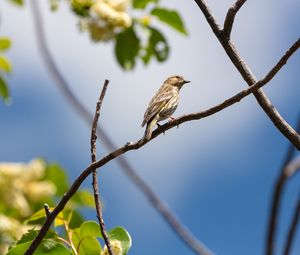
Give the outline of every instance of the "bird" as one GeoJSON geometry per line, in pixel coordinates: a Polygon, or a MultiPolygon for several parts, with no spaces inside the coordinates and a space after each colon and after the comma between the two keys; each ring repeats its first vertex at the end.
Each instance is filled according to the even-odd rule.
{"type": "Polygon", "coordinates": [[[141,125],[143,128],[147,124],[144,136],[144,139],[150,140],[152,135],[152,130],[155,125],[158,125],[158,122],[164,120],[168,118],[175,119],[171,117],[175,111],[178,105],[179,99],[179,92],[183,85],[191,81],[185,80],[181,75],[174,75],[166,79],[163,84],[153,97],[150,102],[145,112],[143,121],[141,125]]]}

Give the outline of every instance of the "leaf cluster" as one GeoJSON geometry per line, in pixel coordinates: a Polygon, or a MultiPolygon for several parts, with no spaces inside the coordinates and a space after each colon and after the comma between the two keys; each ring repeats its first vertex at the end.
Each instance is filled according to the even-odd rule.
{"type": "Polygon", "coordinates": [[[109,6],[110,1],[98,0],[70,0],[70,5],[73,12],[80,20],[81,30],[89,32],[92,41],[96,42],[105,42],[110,41],[114,43],[115,52],[115,56],[119,65],[125,70],[133,70],[139,59],[144,65],[148,65],[153,58],[159,62],[163,62],[167,60],[170,51],[170,47],[166,36],[154,25],[161,23],[167,25],[179,33],[186,36],[188,34],[183,21],[178,11],[169,9],[160,6],[159,0],[137,0],[127,1],[131,3],[131,8],[130,12],[124,7],[117,7],[113,6],[113,1],[111,1],[111,6],[109,6]],[[130,20],[125,24],[117,22],[118,18],[117,15],[127,15],[130,20]],[[103,3],[108,5],[105,8],[101,9],[97,3],[103,3]]]}
{"type": "MultiPolygon", "coordinates": [[[[71,228],[69,224],[71,218],[70,214],[61,213],[56,219],[55,224],[56,229],[61,226],[64,228],[65,234],[60,234],[54,228],[50,230],[42,241],[40,245],[35,252],[36,255],[42,255],[46,254],[59,255],[102,255],[106,254],[106,247],[102,247],[100,240],[103,240],[98,222],[92,221],[86,221],[76,227],[71,228]]],[[[115,255],[126,255],[131,246],[131,238],[128,232],[123,227],[115,227],[107,232],[109,238],[113,248],[115,243],[118,245],[118,249],[115,248],[115,255]]],[[[38,233],[38,230],[34,229],[30,229],[9,251],[6,255],[20,255],[24,254],[38,233]]],[[[46,218],[45,210],[41,210],[31,217],[28,222],[35,221],[39,218],[46,218]]]]}

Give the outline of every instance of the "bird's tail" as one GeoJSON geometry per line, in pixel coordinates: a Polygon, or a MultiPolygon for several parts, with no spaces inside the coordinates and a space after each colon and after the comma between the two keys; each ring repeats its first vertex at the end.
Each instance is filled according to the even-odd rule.
{"type": "Polygon", "coordinates": [[[150,140],[152,135],[152,131],[153,127],[157,124],[157,118],[152,119],[149,123],[148,121],[147,126],[145,132],[144,137],[146,140],[150,140]]]}

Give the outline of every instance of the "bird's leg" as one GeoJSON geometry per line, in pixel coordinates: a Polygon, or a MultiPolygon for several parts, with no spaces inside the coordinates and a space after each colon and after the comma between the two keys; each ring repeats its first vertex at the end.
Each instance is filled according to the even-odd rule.
{"type": "MultiPolygon", "coordinates": [[[[169,119],[171,120],[167,121],[170,123],[176,119],[174,116],[170,116],[169,119]]],[[[179,125],[179,123],[177,126],[178,129],[179,125]]]]}

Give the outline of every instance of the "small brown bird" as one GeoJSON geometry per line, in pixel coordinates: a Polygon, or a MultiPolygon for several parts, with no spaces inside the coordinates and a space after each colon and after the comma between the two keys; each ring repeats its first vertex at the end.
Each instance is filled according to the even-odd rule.
{"type": "Polygon", "coordinates": [[[150,102],[146,111],[144,115],[144,119],[142,123],[142,127],[147,124],[144,137],[146,140],[150,140],[152,134],[152,130],[155,125],[160,121],[164,120],[168,118],[173,114],[176,109],[178,105],[179,97],[179,92],[183,85],[190,82],[186,80],[181,76],[177,75],[176,76],[172,76],[165,80],[163,84],[154,96],[150,102]]]}

